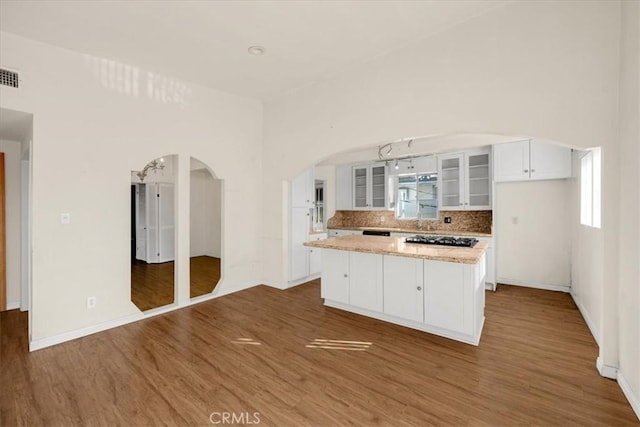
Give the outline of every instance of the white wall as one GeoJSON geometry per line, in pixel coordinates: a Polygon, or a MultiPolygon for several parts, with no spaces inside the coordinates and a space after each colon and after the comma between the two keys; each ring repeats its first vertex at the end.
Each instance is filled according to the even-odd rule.
{"type": "MultiPolygon", "coordinates": [[[[269,254],[269,262],[265,263],[265,279],[267,283],[282,283],[285,279],[286,263],[279,255],[288,253],[282,250],[287,201],[281,183],[290,179],[312,164],[337,152],[414,136],[484,133],[536,137],[559,141],[579,147],[597,145],[604,140],[613,140],[616,134],[618,63],[618,41],[620,6],[617,2],[523,2],[512,3],[395,52],[356,66],[333,78],[293,91],[265,104],[263,183],[265,223],[274,225],[264,229],[264,252],[269,254]]],[[[434,144],[433,153],[454,145],[450,138],[445,146],[434,144]]]]}
{"type": "Polygon", "coordinates": [[[151,159],[170,154],[178,154],[177,177],[176,243],[178,296],[179,304],[189,304],[189,160],[192,155],[209,165],[218,177],[225,180],[225,264],[222,281],[217,288],[222,295],[260,282],[262,275],[260,246],[245,244],[262,232],[261,218],[254,215],[260,208],[262,168],[262,107],[257,101],[178,81],[151,71],[62,49],[2,32],[0,39],[3,66],[21,71],[24,83],[22,89],[0,88],[0,107],[33,113],[33,288],[31,316],[32,341],[47,342],[64,333],[113,324],[121,319],[135,319],[144,316],[130,301],[129,235],[131,170],[137,170],[151,159]],[[62,227],[59,218],[61,212],[71,212],[71,224],[62,227]],[[86,309],[86,298],[97,296],[97,308],[86,309]],[[242,158],[242,167],[230,160],[242,158]]]}
{"type": "Polygon", "coordinates": [[[190,213],[191,219],[190,236],[191,257],[202,256],[221,257],[221,207],[222,201],[221,196],[222,184],[221,180],[215,180],[209,171],[205,169],[191,170],[191,204],[190,213]]]}
{"type": "Polygon", "coordinates": [[[622,54],[620,90],[620,173],[619,238],[619,274],[618,311],[619,362],[618,379],[630,400],[635,403],[634,408],[640,419],[640,171],[640,4],[636,2],[625,2],[622,12],[621,50],[622,54]]]}
{"type": "Polygon", "coordinates": [[[569,224],[569,196],[573,179],[563,180],[504,183],[496,183],[496,207],[495,220],[498,282],[503,283],[569,288],[571,281],[571,234],[569,224]]]}
{"type": "Polygon", "coordinates": [[[6,281],[7,285],[6,294],[7,308],[12,309],[19,308],[21,299],[21,154],[22,148],[20,142],[0,140],[0,152],[5,152],[5,192],[6,214],[6,281]]]}
{"type": "Polygon", "coordinates": [[[600,344],[602,333],[602,314],[603,294],[606,287],[611,287],[611,281],[605,280],[604,269],[604,234],[602,229],[581,225],[580,210],[581,179],[580,160],[582,153],[575,151],[573,157],[573,168],[576,178],[570,184],[568,202],[570,207],[568,212],[570,228],[572,237],[571,246],[571,293],[587,322],[596,341],[600,344]]]}

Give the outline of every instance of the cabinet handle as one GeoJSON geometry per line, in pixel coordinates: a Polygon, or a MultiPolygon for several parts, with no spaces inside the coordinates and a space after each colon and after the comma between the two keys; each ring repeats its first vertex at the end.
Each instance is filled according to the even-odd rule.
{"type": "Polygon", "coordinates": [[[527,169],[525,169],[524,172],[527,173],[530,171],[527,169]]]}
{"type": "Polygon", "coordinates": [[[535,173],[535,169],[531,169],[531,173],[535,173]]]}
{"type": "Polygon", "coordinates": [[[460,202],[459,205],[462,206],[463,204],[464,203],[460,202]]]}
{"type": "Polygon", "coordinates": [[[349,276],[346,274],[344,274],[344,278],[347,278],[349,276]]]}
{"type": "Polygon", "coordinates": [[[422,289],[422,287],[418,286],[417,289],[419,291],[423,290],[422,289]]]}

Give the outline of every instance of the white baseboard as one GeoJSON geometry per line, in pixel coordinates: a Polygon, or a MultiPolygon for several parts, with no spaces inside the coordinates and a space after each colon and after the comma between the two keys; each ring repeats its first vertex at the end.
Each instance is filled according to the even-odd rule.
{"type": "Polygon", "coordinates": [[[611,379],[616,380],[618,375],[618,371],[617,367],[612,366],[604,364],[601,357],[599,356],[596,361],[596,367],[601,376],[611,379]]]}
{"type": "Polygon", "coordinates": [[[631,406],[640,421],[640,398],[634,394],[629,384],[626,380],[622,372],[618,371],[617,376],[617,381],[625,396],[629,402],[631,406]]]}
{"type": "Polygon", "coordinates": [[[497,283],[516,286],[526,287],[538,289],[555,291],[569,293],[570,291],[570,285],[550,284],[542,284],[538,283],[526,282],[518,280],[506,278],[498,278],[497,283]]]}
{"type": "Polygon", "coordinates": [[[600,347],[600,339],[599,332],[596,327],[595,324],[590,317],[583,304],[579,300],[576,294],[571,290],[570,294],[573,300],[586,323],[592,335],[599,347],[600,347]]]}
{"type": "Polygon", "coordinates": [[[181,305],[174,304],[159,308],[137,313],[117,319],[79,329],[32,341],[29,344],[29,351],[34,351],[90,335],[127,324],[164,314],[183,308],[219,297],[244,290],[262,284],[259,282],[249,282],[227,291],[223,291],[216,293],[207,294],[197,298],[191,299],[186,303],[181,305]]]}
{"type": "Polygon", "coordinates": [[[19,301],[17,302],[7,302],[6,305],[6,310],[12,310],[19,309],[20,307],[20,303],[19,301]]]}
{"type": "Polygon", "coordinates": [[[30,341],[29,346],[29,351],[34,351],[79,338],[120,326],[140,320],[144,319],[145,315],[142,313],[137,313],[132,315],[83,328],[36,340],[30,341]]]}

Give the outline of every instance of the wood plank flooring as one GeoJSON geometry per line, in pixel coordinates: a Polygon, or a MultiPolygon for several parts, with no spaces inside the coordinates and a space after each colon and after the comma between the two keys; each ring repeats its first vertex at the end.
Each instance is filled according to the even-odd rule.
{"type": "MultiPolygon", "coordinates": [[[[137,260],[131,267],[131,295],[132,301],[139,309],[144,311],[174,303],[174,262],[170,262],[155,264],[149,264],[137,260]]],[[[190,258],[190,294],[191,298],[211,293],[220,279],[220,258],[205,256],[199,256],[190,258]]]]}
{"type": "Polygon", "coordinates": [[[1,368],[0,425],[59,426],[86,425],[210,425],[211,413],[235,412],[237,416],[259,414],[260,425],[289,426],[384,425],[397,426],[452,425],[640,425],[616,382],[600,377],[594,366],[598,349],[578,311],[567,294],[501,285],[495,293],[487,291],[485,328],[479,348],[322,306],[318,280],[284,291],[261,286],[32,353],[27,352],[27,314],[16,311],[0,313],[0,364],[1,368]]]}

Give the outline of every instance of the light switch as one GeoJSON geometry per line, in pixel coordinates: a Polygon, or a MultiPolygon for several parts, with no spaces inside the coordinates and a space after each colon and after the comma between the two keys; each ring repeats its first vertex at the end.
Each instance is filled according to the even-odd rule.
{"type": "Polygon", "coordinates": [[[60,217],[60,221],[62,225],[70,224],[70,213],[61,213],[60,217]]]}

